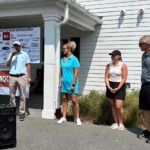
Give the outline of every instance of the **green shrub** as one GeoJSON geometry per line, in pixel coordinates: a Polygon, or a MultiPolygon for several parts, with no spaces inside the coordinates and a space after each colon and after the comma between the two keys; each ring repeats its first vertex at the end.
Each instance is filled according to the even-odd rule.
{"type": "Polygon", "coordinates": [[[94,91],[91,91],[89,95],[79,97],[80,112],[81,116],[81,117],[85,118],[89,118],[89,119],[97,116],[98,110],[99,110],[98,108],[100,104],[100,101],[101,97],[98,92],[94,91]]]}
{"type": "Polygon", "coordinates": [[[137,91],[133,91],[129,93],[127,93],[126,98],[124,105],[124,113],[125,125],[130,127],[134,127],[134,126],[138,127],[142,127],[145,126],[144,120],[143,113],[140,109],[139,111],[139,100],[138,102],[139,92],[137,91]]]}
{"type": "MultiPolygon", "coordinates": [[[[93,91],[93,89],[89,94],[89,95],[79,97],[80,113],[81,118],[87,120],[92,120],[97,124],[101,124],[110,125],[113,121],[112,113],[111,112],[111,108],[109,103],[104,93],[99,94],[97,91],[93,91]]],[[[140,109],[139,111],[138,102],[138,91],[132,91],[126,95],[126,99],[124,103],[124,113],[125,125],[128,127],[142,127],[146,124],[144,124],[143,113],[140,109]]]]}

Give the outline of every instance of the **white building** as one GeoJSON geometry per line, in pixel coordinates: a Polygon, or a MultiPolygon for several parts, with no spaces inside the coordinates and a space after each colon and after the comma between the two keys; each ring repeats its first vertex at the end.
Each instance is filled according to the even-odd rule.
{"type": "MultiPolygon", "coordinates": [[[[140,88],[141,60],[141,53],[138,44],[138,40],[142,35],[149,34],[150,28],[149,21],[150,23],[150,1],[148,0],[92,0],[36,0],[0,0],[0,28],[26,27],[35,26],[41,27],[41,32],[44,43],[44,47],[41,51],[44,55],[44,107],[42,113],[42,118],[49,118],[53,119],[55,110],[59,103],[58,98],[59,96],[57,87],[58,83],[58,77],[60,58],[60,40],[64,41],[72,39],[77,40],[79,49],[77,53],[80,58],[81,67],[79,76],[80,84],[80,94],[87,94],[89,91],[94,89],[100,91],[105,90],[104,77],[105,65],[111,61],[108,53],[115,49],[121,50],[124,62],[128,65],[129,73],[127,82],[130,83],[130,88],[140,88]],[[63,23],[65,25],[59,25],[63,23]]],[[[38,67],[39,66],[33,68],[33,72],[38,67]]]]}
{"type": "Polygon", "coordinates": [[[108,53],[115,49],[119,49],[122,53],[123,61],[128,65],[129,73],[127,82],[130,83],[130,89],[134,88],[139,89],[140,87],[141,62],[141,53],[138,45],[138,41],[141,36],[150,34],[150,24],[149,26],[150,18],[150,0],[112,0],[114,1],[108,0],[77,0],[77,3],[84,7],[92,13],[97,16],[102,17],[103,22],[101,27],[96,29],[96,32],[91,33],[90,35],[86,35],[82,36],[81,41],[81,68],[80,75],[81,91],[86,94],[91,89],[102,90],[105,88],[104,79],[104,73],[106,65],[110,60],[108,53]],[[123,10],[126,14],[120,14],[123,10]]]}

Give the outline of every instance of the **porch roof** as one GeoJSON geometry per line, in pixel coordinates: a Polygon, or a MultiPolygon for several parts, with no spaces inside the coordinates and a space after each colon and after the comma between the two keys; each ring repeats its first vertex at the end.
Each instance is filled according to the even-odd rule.
{"type": "MultiPolygon", "coordinates": [[[[22,9],[22,13],[17,13],[16,15],[18,16],[22,14],[23,16],[33,14],[35,15],[40,13],[40,11],[42,11],[41,13],[50,13],[51,15],[51,12],[48,12],[47,9],[48,6],[52,8],[52,7],[55,8],[55,12],[53,8],[53,11],[63,19],[64,15],[65,4],[68,4],[69,6],[69,19],[67,23],[67,24],[75,27],[83,31],[93,31],[95,30],[95,26],[102,23],[102,20],[98,17],[94,15],[84,8],[72,0],[29,0],[0,0],[0,12],[5,10],[9,12],[9,7],[11,11],[13,8],[17,10],[18,6],[23,8],[25,9],[22,9]],[[41,9],[38,13],[38,9],[36,9],[32,14],[32,11],[27,11],[28,8],[30,9],[30,8],[32,5],[33,7],[33,9],[38,6],[40,6],[40,8],[45,7],[47,8],[45,9],[41,9]],[[26,9],[27,14],[23,13],[23,11],[26,9]],[[25,8],[26,6],[30,6],[30,7],[25,8]]],[[[0,17],[7,17],[7,16],[3,16],[4,13],[0,13],[0,17]]],[[[13,15],[14,14],[10,12],[10,13],[7,13],[7,15],[10,14],[12,17],[13,15]]]]}

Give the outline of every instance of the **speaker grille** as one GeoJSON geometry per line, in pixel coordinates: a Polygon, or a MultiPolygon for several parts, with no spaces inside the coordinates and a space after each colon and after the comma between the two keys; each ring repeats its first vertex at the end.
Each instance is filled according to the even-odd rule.
{"type": "Polygon", "coordinates": [[[16,145],[16,109],[15,107],[11,107],[7,106],[8,107],[0,107],[0,147],[10,145],[16,145]]]}

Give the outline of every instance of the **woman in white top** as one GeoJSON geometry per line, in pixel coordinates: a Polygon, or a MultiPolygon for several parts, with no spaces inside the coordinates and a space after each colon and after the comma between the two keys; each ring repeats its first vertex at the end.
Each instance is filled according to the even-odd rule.
{"type": "Polygon", "coordinates": [[[123,119],[123,101],[125,100],[126,90],[125,84],[127,77],[128,72],[126,64],[122,63],[121,52],[117,50],[115,50],[111,53],[108,54],[111,55],[112,63],[111,63],[106,66],[105,75],[106,91],[106,95],[110,101],[111,106],[112,110],[112,112],[115,123],[114,122],[111,126],[112,129],[115,129],[124,130],[123,119]]]}

